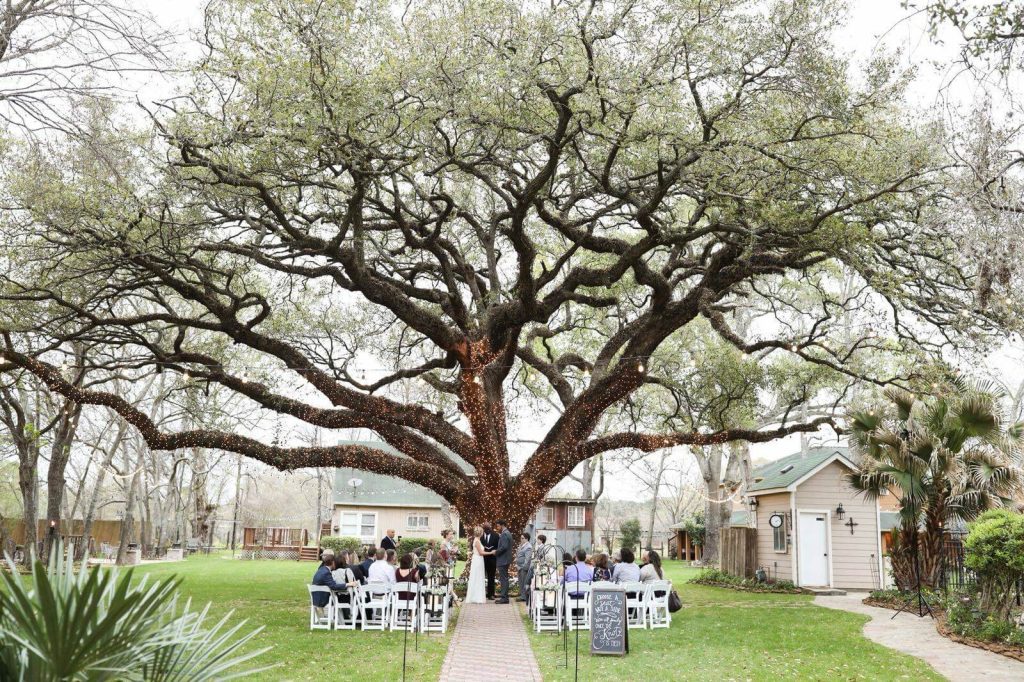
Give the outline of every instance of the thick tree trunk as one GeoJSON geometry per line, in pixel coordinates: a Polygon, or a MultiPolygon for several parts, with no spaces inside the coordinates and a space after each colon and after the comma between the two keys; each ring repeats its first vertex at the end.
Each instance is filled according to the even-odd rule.
{"type": "Polygon", "coordinates": [[[19,450],[20,458],[18,471],[19,475],[19,487],[22,498],[22,514],[25,531],[24,536],[24,565],[31,565],[32,558],[38,549],[38,497],[39,487],[37,466],[39,455],[38,447],[35,442],[28,441],[23,453],[19,450]]]}
{"type": "MultiPolygon", "coordinates": [[[[125,565],[128,545],[132,538],[134,521],[134,511],[139,475],[141,468],[141,457],[134,463],[135,468],[128,480],[127,486],[125,507],[119,537],[119,545],[116,557],[116,565],[125,565]]],[[[133,465],[126,452],[124,460],[126,472],[131,471],[133,465]]],[[[146,447],[141,443],[136,443],[139,448],[146,447]]]]}
{"type": "Polygon", "coordinates": [[[62,407],[58,423],[55,429],[47,475],[47,506],[46,515],[48,532],[44,552],[44,559],[48,556],[52,546],[61,535],[62,507],[66,484],[66,468],[70,457],[72,444],[76,436],[81,410],[80,406],[67,401],[62,407]]]}

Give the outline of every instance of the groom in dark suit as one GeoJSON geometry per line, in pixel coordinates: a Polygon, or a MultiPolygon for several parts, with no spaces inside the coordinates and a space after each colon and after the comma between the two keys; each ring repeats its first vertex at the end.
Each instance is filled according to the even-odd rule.
{"type": "Polygon", "coordinates": [[[509,569],[513,556],[513,539],[504,520],[498,520],[496,524],[500,533],[497,544],[495,557],[498,576],[501,587],[501,597],[494,602],[498,604],[509,604],[509,569]]]}
{"type": "MultiPolygon", "coordinates": [[[[485,554],[483,558],[487,585],[486,592],[487,599],[494,599],[495,591],[496,557],[494,554],[485,554]]],[[[498,534],[493,531],[490,523],[485,523],[482,525],[483,533],[481,539],[481,543],[485,551],[492,552],[496,550],[498,546],[498,534]]]]}

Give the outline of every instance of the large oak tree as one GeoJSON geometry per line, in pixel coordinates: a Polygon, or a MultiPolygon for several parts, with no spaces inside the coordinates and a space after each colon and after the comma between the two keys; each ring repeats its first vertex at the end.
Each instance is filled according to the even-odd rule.
{"type": "Polygon", "coordinates": [[[502,515],[521,525],[550,488],[588,458],[618,450],[768,440],[832,422],[828,414],[801,421],[783,404],[774,423],[758,427],[705,421],[692,387],[708,384],[695,322],[728,345],[769,362],[775,357],[871,384],[911,381],[889,361],[865,362],[866,353],[925,357],[993,331],[1006,311],[973,304],[976,263],[962,257],[941,219],[945,159],[936,143],[943,131],[902,102],[903,75],[881,58],[856,78],[829,38],[841,13],[833,2],[812,1],[418,2],[217,1],[207,11],[207,51],[186,91],[152,111],[156,141],[107,140],[108,161],[80,169],[65,156],[24,159],[30,171],[9,180],[9,201],[19,208],[5,257],[4,368],[25,368],[79,403],[108,406],[137,427],[151,448],[209,447],[237,452],[281,468],[350,466],[413,480],[449,499],[469,522],[502,515]],[[289,447],[251,433],[158,427],[135,405],[112,393],[81,390],[17,341],[24,328],[48,334],[54,347],[77,340],[115,349],[124,373],[154,367],[225,387],[284,417],[328,430],[369,429],[391,448],[349,444],[289,447]],[[546,429],[524,463],[515,462],[508,445],[532,418],[546,429]],[[754,300],[761,313],[753,322],[736,314],[754,300]],[[545,400],[558,409],[550,420],[538,413],[545,400]]]}

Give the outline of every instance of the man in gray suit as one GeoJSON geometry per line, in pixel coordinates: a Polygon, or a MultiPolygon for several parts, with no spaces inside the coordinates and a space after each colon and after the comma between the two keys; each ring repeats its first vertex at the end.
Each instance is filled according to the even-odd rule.
{"type": "Polygon", "coordinates": [[[520,592],[519,601],[526,602],[529,589],[529,576],[533,553],[533,549],[530,543],[531,536],[527,531],[522,534],[522,542],[516,553],[515,561],[518,571],[520,586],[520,592]]]}
{"type": "Polygon", "coordinates": [[[500,519],[495,523],[500,533],[497,547],[495,551],[496,565],[502,595],[494,602],[498,604],[506,604],[510,603],[508,598],[509,594],[509,566],[512,560],[513,539],[504,520],[500,519]]]}

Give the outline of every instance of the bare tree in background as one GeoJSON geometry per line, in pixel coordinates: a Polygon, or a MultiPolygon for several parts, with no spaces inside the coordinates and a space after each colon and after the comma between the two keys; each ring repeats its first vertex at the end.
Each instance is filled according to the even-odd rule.
{"type": "Polygon", "coordinates": [[[0,6],[0,119],[8,130],[15,129],[33,134],[48,130],[75,133],[79,128],[71,104],[84,98],[115,96],[122,88],[126,74],[138,71],[151,71],[166,62],[165,47],[170,43],[171,35],[158,29],[147,14],[129,0],[5,0],[0,6]]]}

